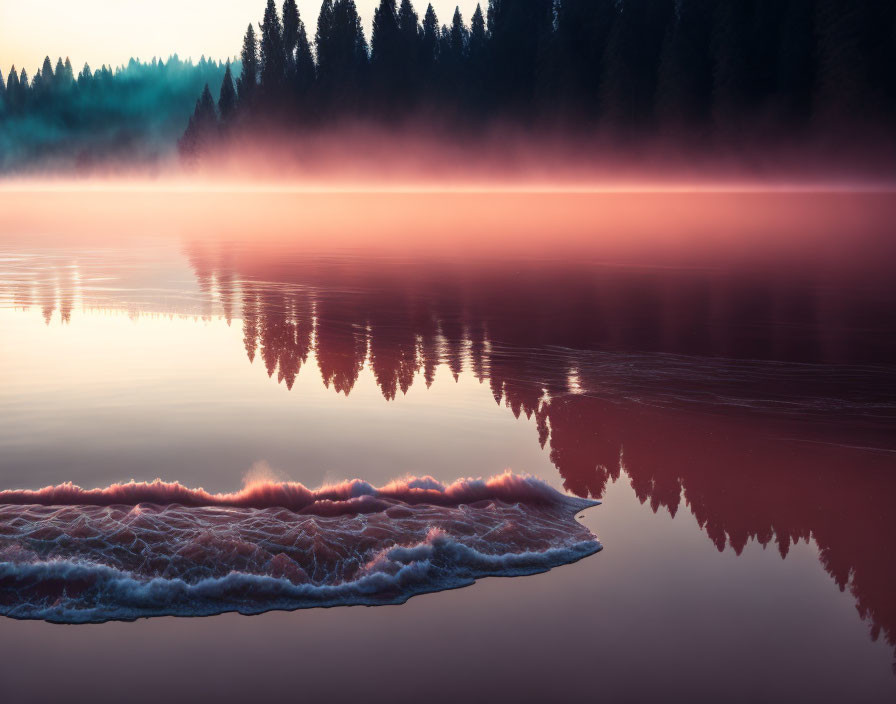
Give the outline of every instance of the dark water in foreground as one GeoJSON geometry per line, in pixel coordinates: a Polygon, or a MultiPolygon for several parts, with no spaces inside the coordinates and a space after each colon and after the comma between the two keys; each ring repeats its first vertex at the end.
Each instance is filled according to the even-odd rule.
{"type": "Polygon", "coordinates": [[[689,701],[890,701],[896,694],[896,563],[890,558],[896,539],[896,289],[891,276],[895,203],[887,194],[661,195],[492,196],[487,208],[478,195],[233,195],[183,196],[0,194],[0,612],[17,618],[75,622],[348,604],[399,603],[412,595],[466,586],[376,609],[343,608],[65,627],[28,619],[0,622],[0,672],[9,701],[47,700],[72,690],[99,701],[140,679],[135,700],[200,696],[232,701],[279,696],[392,699],[545,701],[557,697],[689,701]],[[504,478],[458,490],[456,478],[501,476],[505,470],[534,479],[504,478]],[[112,485],[158,478],[183,485],[112,485]],[[331,485],[323,503],[307,489],[331,485]]]}

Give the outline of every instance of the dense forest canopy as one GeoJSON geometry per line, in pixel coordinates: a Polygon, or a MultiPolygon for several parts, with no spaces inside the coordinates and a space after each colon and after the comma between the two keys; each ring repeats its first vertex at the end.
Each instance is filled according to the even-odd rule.
{"type": "Polygon", "coordinates": [[[126,65],[113,69],[106,66],[93,70],[86,64],[77,74],[69,59],[58,59],[54,65],[48,56],[31,79],[25,69],[18,70],[13,66],[5,76],[0,71],[0,171],[34,168],[74,167],[87,170],[100,166],[109,159],[136,161],[144,164],[168,155],[184,127],[197,95],[205,84],[219,85],[225,72],[225,64],[203,58],[197,63],[183,61],[175,55],[166,60],[153,60],[147,64],[133,59],[126,65]]]}
{"type": "MultiPolygon", "coordinates": [[[[495,118],[537,128],[607,129],[624,136],[658,133],[729,138],[788,133],[811,128],[837,133],[875,126],[887,131],[896,114],[896,3],[864,0],[494,0],[465,20],[458,9],[446,23],[438,18],[430,4],[420,16],[410,0],[380,0],[369,43],[364,34],[354,0],[324,0],[312,41],[293,0],[285,1],[280,15],[273,0],[268,0],[258,31],[250,25],[244,38],[236,108],[219,109],[218,122],[223,128],[273,119],[303,130],[345,118],[393,121],[421,115],[453,127],[475,127],[495,118]]],[[[180,146],[186,154],[195,153],[211,135],[216,110],[205,96],[180,146]]]]}
{"type": "Polygon", "coordinates": [[[443,138],[466,137],[509,125],[533,138],[599,134],[625,145],[655,139],[708,148],[770,139],[813,139],[821,143],[891,145],[896,117],[896,3],[864,0],[490,0],[465,19],[458,8],[451,18],[438,18],[431,5],[421,10],[409,0],[379,0],[370,37],[366,37],[354,0],[324,0],[315,27],[306,26],[294,0],[267,0],[260,24],[247,26],[238,62],[229,67],[203,60],[196,66],[173,60],[76,75],[67,63],[47,61],[34,79],[12,70],[0,93],[0,165],[9,168],[26,161],[66,155],[86,160],[125,150],[144,156],[176,143],[187,160],[227,148],[226,144],[272,133],[312,134],[352,122],[393,129],[420,125],[443,138]]]}

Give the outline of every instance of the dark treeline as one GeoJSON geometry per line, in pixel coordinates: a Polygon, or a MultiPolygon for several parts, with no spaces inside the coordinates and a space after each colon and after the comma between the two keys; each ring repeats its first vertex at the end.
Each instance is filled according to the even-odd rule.
{"type": "Polygon", "coordinates": [[[184,119],[191,109],[197,93],[208,83],[218,86],[225,71],[224,64],[203,58],[197,63],[180,60],[175,54],[166,61],[153,59],[150,64],[131,59],[127,65],[113,69],[106,66],[93,70],[87,65],[76,72],[69,59],[57,59],[55,67],[48,56],[32,78],[25,69],[11,68],[6,76],[0,73],[0,171],[39,167],[73,166],[87,168],[111,158],[148,159],[167,153],[183,129],[184,119]]]}
{"type": "Polygon", "coordinates": [[[217,106],[209,89],[202,94],[180,146],[185,155],[201,151],[204,141],[237,125],[250,128],[263,121],[304,130],[342,120],[390,121],[424,117],[432,127],[477,127],[491,120],[511,121],[524,127],[603,130],[619,135],[666,135],[738,139],[749,136],[771,136],[811,130],[838,136],[857,136],[869,127],[887,133],[896,113],[896,3],[873,0],[507,0],[492,0],[465,19],[457,9],[451,18],[438,18],[431,5],[420,15],[410,0],[382,0],[376,9],[369,43],[364,34],[354,0],[324,0],[315,29],[306,27],[293,0],[285,0],[281,11],[269,0],[259,27],[249,26],[242,45],[242,73],[237,77],[227,74],[217,106]]]}

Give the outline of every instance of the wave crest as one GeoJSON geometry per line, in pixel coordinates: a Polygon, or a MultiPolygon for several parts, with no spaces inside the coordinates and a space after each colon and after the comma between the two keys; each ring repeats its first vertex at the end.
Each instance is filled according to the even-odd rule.
{"type": "Polygon", "coordinates": [[[446,486],[430,476],[405,478],[393,481],[381,488],[376,488],[364,480],[355,479],[311,490],[300,483],[265,481],[253,482],[239,491],[230,493],[212,493],[201,488],[191,489],[177,482],[161,481],[116,483],[104,488],[84,489],[70,482],[35,490],[0,490],[0,504],[55,506],[102,506],[151,504],[193,507],[284,508],[297,512],[330,515],[337,509],[344,509],[346,513],[385,510],[393,501],[410,505],[429,504],[444,506],[453,506],[491,500],[536,505],[567,505],[574,511],[593,506],[595,502],[562,494],[541,480],[507,472],[487,479],[462,479],[446,486]]]}
{"type": "Polygon", "coordinates": [[[0,492],[0,614],[69,623],[93,622],[161,615],[199,616],[231,611],[246,613],[325,606],[400,603],[417,594],[469,585],[481,577],[533,574],[575,561],[602,549],[594,535],[575,520],[575,512],[596,502],[567,497],[537,479],[507,474],[484,480],[464,480],[445,486],[430,477],[401,479],[379,488],[358,480],[311,491],[299,484],[257,483],[231,494],[212,494],[173,483],[129,483],[89,491],[67,484],[35,491],[0,492]]]}

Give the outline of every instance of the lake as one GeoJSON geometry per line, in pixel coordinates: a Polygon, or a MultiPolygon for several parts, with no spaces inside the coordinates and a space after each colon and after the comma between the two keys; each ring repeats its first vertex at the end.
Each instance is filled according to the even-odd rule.
{"type": "Polygon", "coordinates": [[[606,697],[613,701],[890,701],[896,694],[896,322],[896,200],[890,192],[718,190],[584,192],[339,192],[253,188],[82,187],[52,184],[0,188],[0,614],[0,678],[12,699],[78,697],[104,700],[126,688],[132,701],[189,696],[227,701],[387,694],[397,700],[541,701],[606,697]]]}

